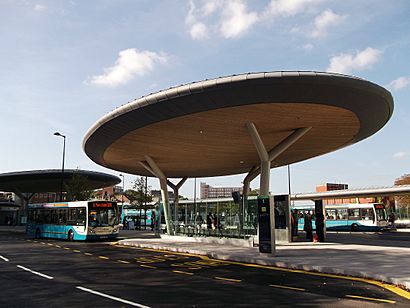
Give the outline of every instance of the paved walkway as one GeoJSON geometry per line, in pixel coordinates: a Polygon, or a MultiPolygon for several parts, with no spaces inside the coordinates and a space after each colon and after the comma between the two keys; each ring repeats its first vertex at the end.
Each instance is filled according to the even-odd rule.
{"type": "Polygon", "coordinates": [[[131,238],[120,240],[120,244],[140,247],[204,255],[218,259],[275,266],[334,274],[338,274],[373,279],[395,284],[410,290],[410,247],[375,246],[360,244],[332,243],[317,243],[305,242],[277,245],[277,252],[275,257],[265,254],[260,254],[257,247],[242,247],[225,244],[199,242],[192,238],[180,237],[169,237],[159,238],[142,231],[138,238],[131,238]]]}

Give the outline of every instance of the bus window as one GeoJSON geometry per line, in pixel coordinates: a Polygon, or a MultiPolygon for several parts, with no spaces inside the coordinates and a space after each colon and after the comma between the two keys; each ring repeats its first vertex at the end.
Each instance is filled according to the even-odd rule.
{"type": "Polygon", "coordinates": [[[375,206],[376,216],[378,221],[384,221],[388,220],[386,218],[386,211],[384,207],[379,206],[375,206]]]}
{"type": "Polygon", "coordinates": [[[360,210],[358,209],[348,209],[348,216],[349,220],[359,220],[360,218],[360,210]]]}
{"type": "Polygon", "coordinates": [[[373,209],[369,209],[369,208],[367,209],[360,209],[361,213],[361,220],[370,220],[374,222],[374,216],[373,209]]]}
{"type": "Polygon", "coordinates": [[[326,219],[329,220],[333,220],[337,219],[336,212],[336,210],[332,209],[327,209],[326,212],[326,219]]]}
{"type": "Polygon", "coordinates": [[[347,209],[338,209],[337,212],[337,219],[340,220],[347,220],[348,216],[348,213],[347,209]]]}

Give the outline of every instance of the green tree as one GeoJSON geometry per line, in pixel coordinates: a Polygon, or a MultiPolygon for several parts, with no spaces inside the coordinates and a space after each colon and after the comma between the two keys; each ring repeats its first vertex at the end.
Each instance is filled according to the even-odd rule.
{"type": "Polygon", "coordinates": [[[136,193],[136,199],[135,201],[137,206],[141,208],[147,203],[151,202],[152,200],[151,187],[147,185],[147,182],[146,177],[140,176],[142,177],[138,177],[134,180],[132,188],[136,193]]]}
{"type": "MultiPolygon", "coordinates": [[[[407,215],[408,217],[408,210],[410,206],[410,195],[405,195],[403,196],[397,196],[396,199],[396,211],[397,209],[399,213],[407,213],[406,217],[407,215]]],[[[410,174],[405,174],[395,180],[394,185],[409,185],[410,183],[410,174]]]]}
{"type": "Polygon", "coordinates": [[[66,181],[64,187],[65,185],[65,190],[67,194],[66,197],[67,201],[83,201],[92,199],[94,197],[94,193],[90,188],[89,184],[88,179],[86,176],[82,175],[78,172],[74,172],[72,177],[71,179],[66,181]]]}

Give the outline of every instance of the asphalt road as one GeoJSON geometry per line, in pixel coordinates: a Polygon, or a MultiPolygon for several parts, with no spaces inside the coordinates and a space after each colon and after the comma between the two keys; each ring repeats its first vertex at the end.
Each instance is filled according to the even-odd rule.
{"type": "Polygon", "coordinates": [[[380,286],[350,279],[340,278],[330,275],[281,269],[270,267],[214,260],[206,257],[118,246],[111,242],[72,242],[46,239],[36,240],[26,239],[23,234],[14,234],[1,232],[0,237],[0,307],[82,307],[86,306],[107,307],[125,307],[130,306],[145,307],[279,307],[299,306],[308,307],[337,307],[410,306],[410,301],[380,286]]]}

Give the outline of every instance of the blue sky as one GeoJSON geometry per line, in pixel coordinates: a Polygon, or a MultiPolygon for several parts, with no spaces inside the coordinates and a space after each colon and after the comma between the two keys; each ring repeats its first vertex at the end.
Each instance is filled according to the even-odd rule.
{"type": "MultiPolygon", "coordinates": [[[[146,1],[140,0],[46,1],[0,0],[0,103],[1,109],[0,136],[1,146],[0,173],[25,170],[61,168],[62,139],[52,135],[56,130],[67,136],[66,167],[101,171],[118,175],[119,173],[96,165],[82,151],[82,139],[94,122],[110,111],[121,105],[147,94],[185,83],[227,75],[250,72],[282,70],[310,70],[346,73],[366,79],[388,88],[392,93],[395,103],[394,113],[389,123],[375,135],[353,146],[291,166],[293,192],[313,192],[316,184],[327,182],[347,183],[352,187],[390,186],[397,177],[410,172],[410,57],[410,2],[406,0],[385,1],[363,0],[331,1],[320,0],[224,1],[146,1]]],[[[287,193],[287,171],[285,167],[271,170],[271,192],[287,193]]],[[[239,186],[245,175],[198,179],[213,185],[239,186]]],[[[189,180],[181,190],[182,195],[193,196],[193,180],[189,180]]],[[[136,177],[125,175],[126,187],[136,177]]],[[[159,187],[156,179],[149,179],[153,188],[159,187]]],[[[257,177],[250,185],[255,189],[259,185],[257,177]]]]}

